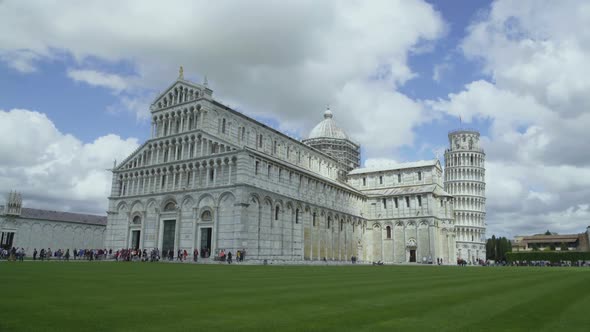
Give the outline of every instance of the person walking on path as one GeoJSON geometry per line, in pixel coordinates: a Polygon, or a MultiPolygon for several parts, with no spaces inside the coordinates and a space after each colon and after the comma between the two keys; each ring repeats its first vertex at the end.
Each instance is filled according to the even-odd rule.
{"type": "Polygon", "coordinates": [[[69,261],[70,256],[70,252],[69,249],[66,249],[65,258],[66,261],[69,261]]]}
{"type": "Polygon", "coordinates": [[[228,252],[227,256],[227,260],[228,264],[231,264],[232,260],[232,255],[231,251],[229,252],[228,252]]]}
{"type": "Polygon", "coordinates": [[[198,256],[199,254],[198,249],[195,248],[193,252],[193,261],[196,262],[198,261],[198,256]]]}
{"type": "Polygon", "coordinates": [[[33,260],[36,260],[38,253],[36,248],[34,248],[33,256],[33,260]]]}

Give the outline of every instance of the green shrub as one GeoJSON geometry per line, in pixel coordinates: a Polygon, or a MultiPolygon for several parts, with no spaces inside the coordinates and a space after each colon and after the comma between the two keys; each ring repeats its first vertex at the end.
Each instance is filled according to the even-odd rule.
{"type": "Polygon", "coordinates": [[[585,261],[590,260],[590,252],[566,251],[568,252],[554,251],[534,251],[530,252],[510,252],[506,253],[506,257],[509,262],[516,261],[548,261],[553,262],[566,261],[570,261],[574,262],[579,261],[585,261]]]}

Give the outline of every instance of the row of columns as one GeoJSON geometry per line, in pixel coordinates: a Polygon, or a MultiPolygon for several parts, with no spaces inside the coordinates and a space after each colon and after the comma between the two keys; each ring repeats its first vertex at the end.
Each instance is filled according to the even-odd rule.
{"type": "Polygon", "coordinates": [[[150,146],[131,162],[131,168],[149,166],[169,162],[201,157],[207,156],[214,153],[222,153],[231,151],[233,149],[227,145],[218,143],[210,139],[204,138],[199,139],[181,140],[178,142],[155,144],[150,146]]]}
{"type": "Polygon", "coordinates": [[[459,194],[463,194],[480,196],[485,197],[485,183],[462,182],[458,183],[454,182],[452,183],[445,183],[445,191],[455,195],[459,194]]]}
{"type": "Polygon", "coordinates": [[[174,105],[194,100],[199,97],[199,91],[182,87],[174,89],[174,93],[170,92],[167,96],[164,97],[162,101],[158,103],[158,107],[160,108],[174,105]]]}
{"type": "MultiPolygon", "coordinates": [[[[329,260],[349,261],[351,256],[358,256],[356,243],[361,238],[360,226],[359,231],[355,232],[354,228],[356,227],[353,222],[346,220],[343,221],[343,229],[340,231],[340,220],[329,219],[325,216],[320,216],[315,213],[316,223],[316,227],[313,226],[313,222],[314,214],[308,214],[309,221],[305,223],[305,227],[308,228],[310,238],[309,243],[309,260],[321,260],[325,258],[329,260]],[[328,229],[328,219],[331,225],[328,229]]],[[[304,238],[304,247],[306,242],[304,238]]],[[[308,251],[304,249],[304,253],[308,251]]]]}
{"type": "Polygon", "coordinates": [[[478,197],[475,198],[471,197],[455,197],[454,202],[455,202],[454,206],[456,210],[470,210],[478,212],[485,212],[485,199],[478,197]]]}
{"type": "Polygon", "coordinates": [[[476,169],[454,168],[445,168],[445,181],[462,180],[469,180],[485,182],[485,169],[476,169]]]}
{"type": "Polygon", "coordinates": [[[448,152],[448,156],[445,157],[445,167],[464,166],[484,167],[485,163],[485,158],[483,154],[474,152],[456,153],[458,152],[448,152]]]}
{"type": "Polygon", "coordinates": [[[484,227],[485,221],[483,213],[456,212],[455,215],[455,224],[461,226],[473,226],[484,227]]]}
{"type": "Polygon", "coordinates": [[[152,119],[151,128],[151,138],[160,137],[179,133],[192,130],[199,128],[203,128],[205,119],[204,111],[183,111],[179,112],[173,111],[172,112],[155,117],[152,119]]]}
{"type": "Polygon", "coordinates": [[[472,228],[466,227],[459,227],[455,226],[455,231],[457,235],[457,241],[468,242],[476,242],[480,243],[484,241],[481,239],[484,234],[483,230],[479,229],[472,228]]]}
{"type": "Polygon", "coordinates": [[[181,169],[176,169],[171,172],[165,169],[154,171],[152,173],[127,176],[119,180],[120,192],[120,196],[127,196],[147,194],[153,192],[162,192],[178,190],[185,188],[191,188],[227,185],[231,185],[236,161],[227,159],[222,162],[218,160],[217,162],[206,161],[202,164],[196,164],[196,167],[191,168],[185,167],[181,169]]]}

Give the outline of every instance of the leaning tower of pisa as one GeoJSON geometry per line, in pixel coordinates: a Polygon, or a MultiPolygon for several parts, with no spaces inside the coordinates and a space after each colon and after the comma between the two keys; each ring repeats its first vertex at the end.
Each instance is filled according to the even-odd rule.
{"type": "Polygon", "coordinates": [[[448,133],[450,147],[445,152],[444,186],[446,191],[454,196],[454,203],[455,231],[457,235],[456,245],[457,249],[457,257],[473,263],[479,259],[486,260],[485,238],[485,154],[479,145],[480,132],[469,129],[460,129],[448,133]]]}

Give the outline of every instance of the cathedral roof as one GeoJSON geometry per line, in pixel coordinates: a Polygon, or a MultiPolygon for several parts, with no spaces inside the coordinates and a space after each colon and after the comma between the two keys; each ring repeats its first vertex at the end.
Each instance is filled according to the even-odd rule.
{"type": "Polygon", "coordinates": [[[438,196],[452,196],[452,195],[443,190],[439,185],[435,184],[430,184],[426,185],[408,186],[389,188],[380,189],[362,190],[363,193],[369,196],[388,196],[403,195],[412,194],[429,193],[433,193],[438,196]]]}
{"type": "Polygon", "coordinates": [[[324,120],[322,121],[313,128],[310,133],[308,139],[321,138],[328,138],[345,139],[350,140],[347,134],[342,129],[338,127],[336,123],[333,119],[333,113],[328,108],[324,114],[324,120]]]}
{"type": "Polygon", "coordinates": [[[439,162],[436,158],[431,160],[425,160],[395,164],[382,167],[366,168],[360,168],[352,170],[347,174],[352,175],[369,173],[389,171],[402,169],[423,167],[436,166],[439,162]]]}

